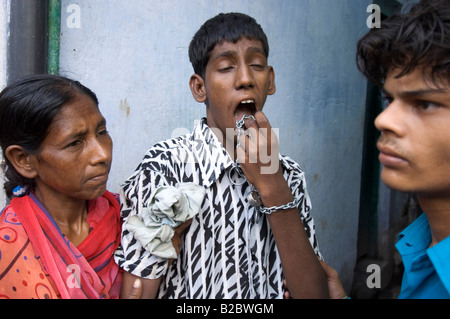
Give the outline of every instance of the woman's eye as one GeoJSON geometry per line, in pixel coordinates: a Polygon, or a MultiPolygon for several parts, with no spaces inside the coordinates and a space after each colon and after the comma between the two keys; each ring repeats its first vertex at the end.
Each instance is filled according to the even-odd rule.
{"type": "Polygon", "coordinates": [[[81,144],[83,142],[80,140],[76,140],[72,142],[67,145],[66,148],[76,147],[77,146],[81,144]]]}
{"type": "Polygon", "coordinates": [[[110,134],[109,133],[109,131],[105,129],[106,130],[102,130],[97,134],[101,136],[102,136],[110,134]]]}

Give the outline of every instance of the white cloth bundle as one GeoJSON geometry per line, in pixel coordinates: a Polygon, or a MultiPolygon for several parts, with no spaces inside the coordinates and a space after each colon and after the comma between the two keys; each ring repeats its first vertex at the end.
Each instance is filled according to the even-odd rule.
{"type": "Polygon", "coordinates": [[[162,186],[156,189],[150,196],[148,205],[142,209],[140,213],[136,215],[130,216],[124,224],[125,228],[134,234],[135,239],[139,241],[144,248],[154,255],[163,258],[176,258],[177,254],[171,240],[174,234],[174,229],[184,222],[194,217],[199,211],[206,192],[203,187],[193,183],[181,183],[177,188],[172,186],[162,186]]]}

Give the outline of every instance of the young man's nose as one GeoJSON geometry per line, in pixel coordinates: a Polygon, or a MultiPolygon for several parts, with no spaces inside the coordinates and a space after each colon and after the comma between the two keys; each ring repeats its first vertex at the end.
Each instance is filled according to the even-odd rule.
{"type": "Polygon", "coordinates": [[[405,106],[400,102],[394,100],[387,106],[385,110],[380,113],[375,120],[375,125],[378,130],[382,132],[391,132],[399,136],[403,135],[403,130],[402,121],[405,116],[405,106]]]}

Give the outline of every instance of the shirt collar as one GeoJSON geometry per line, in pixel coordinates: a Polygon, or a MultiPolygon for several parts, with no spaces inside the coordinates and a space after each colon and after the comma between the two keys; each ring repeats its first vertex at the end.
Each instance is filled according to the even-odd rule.
{"type": "Polygon", "coordinates": [[[401,255],[415,253],[425,250],[431,242],[431,234],[428,222],[426,215],[423,212],[419,217],[399,234],[398,239],[396,246],[399,251],[401,255]]]}
{"type": "Polygon", "coordinates": [[[450,294],[450,273],[448,272],[448,268],[450,257],[450,237],[446,238],[430,248],[428,248],[431,242],[431,233],[430,228],[426,214],[423,213],[399,235],[399,240],[396,245],[396,247],[402,256],[403,261],[407,269],[420,269],[426,264],[432,263],[435,270],[438,274],[447,290],[450,294]]]}
{"type": "Polygon", "coordinates": [[[202,182],[203,186],[208,187],[216,181],[225,170],[234,164],[233,161],[222,144],[206,122],[206,118],[202,118],[200,122],[195,125],[192,136],[192,151],[199,166],[202,178],[202,182]]]}
{"type": "Polygon", "coordinates": [[[450,263],[450,236],[442,240],[427,250],[428,255],[433,264],[435,269],[444,285],[450,294],[450,274],[448,270],[450,263]]]}

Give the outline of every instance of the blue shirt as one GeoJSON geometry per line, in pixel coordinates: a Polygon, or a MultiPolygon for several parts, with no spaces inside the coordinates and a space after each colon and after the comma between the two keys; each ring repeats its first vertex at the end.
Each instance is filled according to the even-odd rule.
{"type": "Polygon", "coordinates": [[[402,283],[401,291],[399,297],[401,299],[445,299],[450,298],[450,236],[441,241],[428,249],[432,239],[428,220],[425,214],[422,214],[400,234],[396,247],[400,253],[405,268],[402,283]]]}

